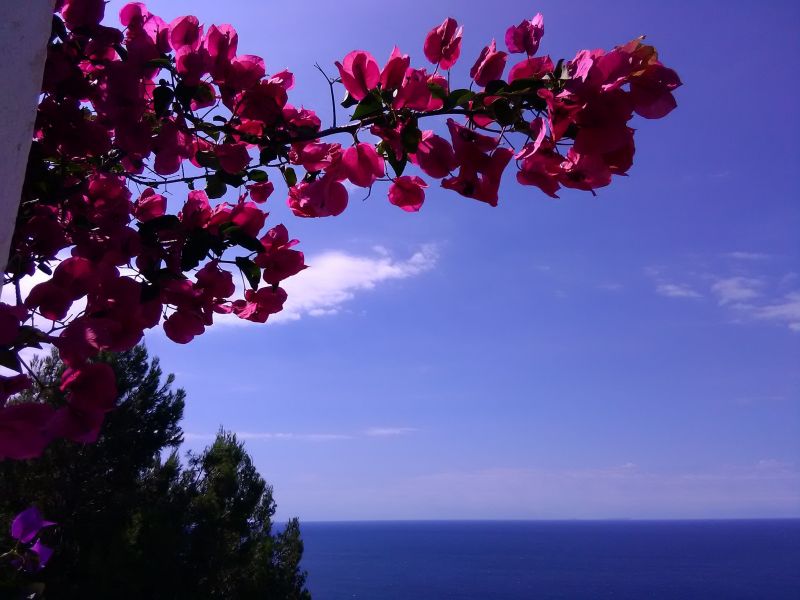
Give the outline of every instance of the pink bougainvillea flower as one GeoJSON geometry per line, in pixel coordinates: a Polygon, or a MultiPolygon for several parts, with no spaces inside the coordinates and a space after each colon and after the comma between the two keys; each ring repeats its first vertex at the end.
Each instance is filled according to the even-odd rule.
{"type": "Polygon", "coordinates": [[[517,173],[517,181],[523,185],[535,186],[551,197],[558,198],[556,193],[560,187],[559,179],[561,172],[562,157],[550,148],[540,147],[536,152],[522,151],[525,155],[521,162],[520,169],[517,173]]]}
{"type": "Polygon", "coordinates": [[[281,311],[287,298],[286,292],[280,287],[276,288],[268,287],[256,291],[249,289],[245,291],[245,300],[235,301],[232,305],[232,312],[242,319],[262,323],[266,322],[269,316],[281,311]]]}
{"type": "Polygon", "coordinates": [[[84,411],[68,405],[55,410],[47,428],[48,434],[53,438],[63,438],[80,443],[94,443],[98,438],[104,419],[104,411],[84,411]]]}
{"type": "Polygon", "coordinates": [[[36,309],[47,319],[54,321],[59,321],[65,318],[74,299],[71,294],[51,281],[45,281],[32,288],[25,300],[25,306],[30,309],[36,309]]]}
{"type": "Polygon", "coordinates": [[[433,95],[429,84],[435,84],[447,90],[447,80],[442,77],[429,75],[425,69],[418,69],[408,68],[406,73],[404,82],[393,102],[393,107],[397,109],[402,108],[409,108],[424,111],[437,110],[443,106],[443,100],[433,95]]]}
{"type": "Polygon", "coordinates": [[[5,303],[0,303],[0,345],[11,345],[15,340],[19,332],[21,322],[27,319],[28,313],[23,306],[18,307],[9,305],[5,303]]]}
{"type": "Polygon", "coordinates": [[[266,73],[264,60],[261,57],[252,55],[242,55],[234,58],[230,63],[225,74],[225,86],[237,90],[245,90],[254,86],[259,83],[266,73]]]}
{"type": "Polygon", "coordinates": [[[406,54],[401,54],[397,46],[395,46],[389,58],[380,75],[380,82],[382,90],[396,90],[401,87],[407,70],[410,64],[410,57],[406,54]]]}
{"type": "Polygon", "coordinates": [[[32,458],[40,455],[52,438],[46,430],[54,411],[52,406],[46,404],[26,402],[0,408],[0,458],[9,458],[17,460],[32,458]]]}
{"type": "Polygon", "coordinates": [[[104,14],[106,1],[102,0],[65,0],[61,8],[61,13],[67,26],[71,30],[75,30],[85,28],[90,28],[97,25],[102,21],[104,14]]]}
{"type": "Polygon", "coordinates": [[[247,90],[241,95],[238,114],[245,118],[263,122],[267,126],[274,125],[282,116],[282,111],[288,100],[286,89],[278,83],[262,80],[255,86],[247,90]]]}
{"type": "Polygon", "coordinates": [[[541,40],[544,34],[543,16],[539,13],[534,18],[529,21],[523,21],[517,26],[512,26],[506,31],[505,40],[509,52],[514,53],[525,53],[529,56],[533,56],[537,52],[541,40]]]}
{"type": "Polygon", "coordinates": [[[346,188],[334,177],[327,175],[312,182],[303,182],[289,188],[289,196],[287,204],[295,215],[301,217],[316,217],[335,216],[342,213],[348,204],[348,194],[346,188]]]}
{"type": "Polygon", "coordinates": [[[490,82],[501,78],[504,70],[507,58],[507,53],[497,50],[495,40],[492,40],[491,44],[483,49],[476,62],[470,70],[470,77],[479,85],[484,87],[490,82]]]}
{"type": "Polygon", "coordinates": [[[293,73],[285,69],[284,70],[269,76],[268,80],[270,83],[274,83],[281,86],[287,91],[291,90],[294,86],[295,82],[295,78],[293,73]]]}
{"type": "Polygon", "coordinates": [[[226,24],[224,25],[211,25],[208,29],[203,41],[203,45],[209,57],[210,65],[210,72],[213,78],[217,81],[225,78],[227,67],[236,55],[238,44],[238,35],[235,29],[230,25],[226,24]]]}
{"type": "Polygon", "coordinates": [[[514,158],[519,159],[524,159],[535,154],[541,146],[546,136],[546,127],[544,119],[541,117],[537,117],[531,122],[529,132],[530,140],[523,148],[520,152],[516,154],[514,158]]]}
{"type": "Polygon", "coordinates": [[[41,530],[56,525],[56,523],[44,519],[40,511],[36,507],[32,506],[17,514],[12,522],[11,527],[11,536],[19,541],[23,543],[29,543],[39,534],[41,530]]]}
{"type": "Polygon", "coordinates": [[[215,298],[226,298],[232,295],[235,290],[232,274],[229,272],[219,268],[219,261],[213,259],[197,272],[197,284],[215,298]]]}
{"type": "Polygon", "coordinates": [[[454,169],[458,166],[452,146],[443,138],[437,135],[431,130],[422,131],[421,139],[416,152],[410,156],[411,160],[417,164],[428,175],[435,178],[442,178],[448,175],[454,169]]]}
{"type": "Polygon", "coordinates": [[[133,214],[139,221],[144,222],[159,217],[163,216],[166,212],[167,203],[166,199],[163,195],[157,194],[153,188],[148,187],[134,204],[133,214]]]}
{"type": "Polygon", "coordinates": [[[541,57],[529,57],[516,64],[509,70],[508,81],[512,82],[518,79],[541,79],[547,74],[552,72],[554,68],[554,64],[549,56],[541,57]]]}
{"type": "Polygon", "coordinates": [[[431,63],[438,65],[443,69],[448,70],[455,64],[460,56],[463,28],[458,26],[457,20],[451,18],[447,18],[438,26],[432,29],[426,36],[423,49],[426,57],[431,63]]]}
{"type": "Polygon", "coordinates": [[[481,171],[488,163],[488,153],[498,147],[499,142],[498,138],[477,133],[473,130],[457,123],[452,119],[447,119],[447,125],[450,132],[456,161],[462,168],[471,171],[481,171]]]}
{"type": "Polygon", "coordinates": [[[289,159],[292,163],[301,165],[308,171],[320,171],[327,168],[341,156],[341,147],[339,143],[332,144],[316,141],[312,141],[307,143],[294,144],[289,153],[289,159]]]}
{"type": "Polygon", "coordinates": [[[171,314],[164,322],[163,326],[165,334],[173,341],[180,344],[186,344],[205,331],[205,327],[202,319],[194,312],[178,310],[171,314]]]}
{"type": "Polygon", "coordinates": [[[676,72],[657,62],[649,65],[640,75],[630,78],[630,92],[635,112],[643,117],[650,119],[657,119],[666,116],[678,105],[671,92],[682,84],[676,72]]]}
{"type": "Polygon", "coordinates": [[[359,50],[351,52],[345,56],[343,63],[337,62],[335,63],[339,71],[342,82],[344,86],[353,98],[359,101],[364,99],[379,83],[381,74],[378,64],[369,52],[359,50]]]}
{"type": "Polygon", "coordinates": [[[298,109],[291,105],[287,104],[283,110],[283,117],[285,122],[298,129],[302,128],[317,131],[321,128],[321,121],[314,111],[304,108],[298,109]]]}
{"type": "Polygon", "coordinates": [[[562,172],[559,182],[565,187],[593,192],[597,188],[610,185],[612,173],[602,156],[591,154],[580,154],[570,147],[566,160],[561,164],[562,172]]]}
{"type": "Polygon", "coordinates": [[[106,270],[101,269],[91,261],[83,257],[73,256],[62,261],[56,268],[50,281],[69,293],[72,299],[77,299],[85,295],[94,289],[104,277],[114,278],[118,273],[116,269],[106,270]]]}
{"type": "Polygon", "coordinates": [[[264,203],[274,191],[274,187],[273,182],[265,181],[247,185],[246,188],[249,192],[252,200],[257,203],[264,203]]]}
{"type": "Polygon", "coordinates": [[[177,73],[182,76],[185,84],[192,86],[196,86],[200,85],[202,78],[209,73],[211,67],[211,63],[207,53],[204,48],[194,49],[190,46],[186,45],[175,51],[175,65],[177,73]]]}
{"type": "Polygon", "coordinates": [[[382,177],[385,173],[384,159],[379,155],[372,144],[363,143],[359,143],[343,151],[342,161],[346,171],[347,177],[353,184],[362,187],[370,187],[378,177],[382,177]]]}
{"type": "Polygon", "coordinates": [[[267,214],[259,208],[255,202],[244,201],[239,203],[234,206],[230,214],[230,221],[237,226],[247,235],[251,237],[256,237],[264,225],[267,214]]]}
{"type": "Polygon", "coordinates": [[[182,209],[178,214],[179,218],[187,228],[201,228],[206,227],[211,217],[212,212],[206,192],[202,190],[194,190],[189,192],[187,200],[182,209]]]}
{"type": "Polygon", "coordinates": [[[107,412],[113,408],[117,397],[116,379],[113,371],[107,363],[92,363],[76,368],[68,368],[63,374],[60,389],[69,392],[68,402],[76,409],[88,412],[107,412]]]}
{"type": "Polygon", "coordinates": [[[30,551],[38,557],[38,566],[40,569],[45,567],[53,554],[53,549],[45,545],[39,540],[38,540],[31,546],[30,551]]]}
{"type": "Polygon", "coordinates": [[[232,174],[239,173],[245,169],[251,160],[247,150],[247,144],[243,142],[229,143],[219,145],[214,149],[221,168],[225,171],[232,174]]]}
{"type": "Polygon", "coordinates": [[[388,196],[390,203],[408,212],[416,212],[420,210],[425,198],[424,188],[428,187],[424,180],[417,176],[402,176],[395,179],[388,191],[388,196]]]}
{"type": "Polygon", "coordinates": [[[169,24],[169,43],[176,52],[186,47],[196,51],[201,45],[203,29],[196,16],[191,16],[178,17],[169,24]]]}
{"type": "Polygon", "coordinates": [[[298,273],[306,268],[304,261],[304,253],[291,249],[299,241],[289,239],[288,231],[285,226],[281,224],[269,230],[265,236],[261,238],[261,242],[264,247],[265,251],[257,255],[254,259],[255,264],[264,270],[263,278],[266,283],[274,285],[285,279],[298,273]]]}
{"type": "Polygon", "coordinates": [[[161,129],[153,141],[153,149],[156,155],[154,163],[154,170],[161,175],[173,174],[179,170],[182,160],[191,155],[190,139],[182,130],[180,125],[172,118],[162,124],[161,129]]]}

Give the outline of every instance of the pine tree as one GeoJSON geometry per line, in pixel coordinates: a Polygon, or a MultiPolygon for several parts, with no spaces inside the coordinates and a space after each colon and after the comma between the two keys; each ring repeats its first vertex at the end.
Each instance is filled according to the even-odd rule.
{"type": "MultiPolygon", "coordinates": [[[[183,434],[178,424],[183,414],[185,393],[181,390],[172,391],[173,376],[164,377],[157,358],[151,361],[141,345],[128,352],[101,356],[116,371],[119,393],[118,407],[107,418],[97,443],[84,445],[61,441],[50,446],[42,457],[34,460],[0,462],[0,522],[9,523],[15,514],[32,502],[59,526],[46,533],[56,552],[47,567],[34,578],[45,583],[45,599],[97,598],[140,599],[222,598],[309,599],[300,565],[303,548],[296,519],[280,532],[273,532],[274,502],[271,489],[257,471],[241,442],[232,434],[220,431],[213,443],[200,454],[189,454],[183,465],[178,453],[183,434]]],[[[58,381],[64,366],[53,356],[35,364],[38,383],[25,400],[38,396],[59,403],[58,381]]],[[[10,546],[6,531],[0,531],[0,547],[10,546]]]]}

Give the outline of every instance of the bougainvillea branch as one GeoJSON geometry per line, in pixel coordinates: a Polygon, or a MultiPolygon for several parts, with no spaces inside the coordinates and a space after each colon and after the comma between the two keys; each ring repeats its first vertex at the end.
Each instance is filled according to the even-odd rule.
{"type": "Polygon", "coordinates": [[[307,267],[285,225],[276,224],[263,233],[267,215],[261,206],[284,185],[290,210],[298,217],[336,217],[348,207],[348,184],[372,190],[376,182],[388,181],[387,199],[404,211],[420,211],[435,180],[443,188],[493,206],[498,204],[501,178],[512,162],[518,184],[536,187],[554,198],[562,187],[594,192],[631,168],[634,152],[633,114],[651,119],[664,117],[676,106],[672,91],[681,84],[677,74],[660,63],[654,48],[637,39],[609,51],[583,50],[567,61],[538,54],[545,28],[540,14],[505,31],[506,52],[493,40],[478,56],[463,87],[452,86],[449,69],[460,59],[463,29],[451,18],[427,33],[422,53],[433,67],[412,67],[410,56],[395,47],[382,67],[369,52],[355,50],[336,63],[337,80],[324,74],[332,95],[340,83],[347,92],[342,107],[352,110],[348,124],[333,123],[327,129],[314,111],[288,102],[296,78],[288,70],[268,75],[262,57],[238,54],[238,35],[231,25],[203,26],[195,16],[184,16],[167,23],[138,2],[125,5],[118,16],[123,29],[101,25],[105,9],[103,0],[61,0],[56,7],[33,140],[5,282],[17,286],[40,270],[49,277],[9,304],[0,304],[0,364],[18,374],[0,377],[0,458],[36,457],[55,438],[92,442],[116,398],[115,380],[108,365],[92,362],[99,351],[122,351],[134,346],[148,329],[161,326],[172,341],[185,344],[204,332],[221,313],[260,323],[281,310],[288,296],[280,284],[307,267]],[[21,350],[54,344],[67,368],[60,384],[68,399],[64,406],[7,401],[32,383],[18,360],[21,350]],[[189,188],[178,211],[171,211],[163,189],[179,183],[189,188]],[[239,296],[233,274],[248,283],[239,296]]]}

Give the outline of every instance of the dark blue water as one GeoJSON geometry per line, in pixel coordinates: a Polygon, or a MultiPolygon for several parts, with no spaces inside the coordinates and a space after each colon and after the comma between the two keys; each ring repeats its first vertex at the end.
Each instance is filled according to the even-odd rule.
{"type": "Polygon", "coordinates": [[[302,523],[302,535],[306,545],[303,566],[309,571],[308,586],[315,600],[363,599],[372,600],[412,599],[513,600],[540,598],[579,599],[759,599],[800,599],[800,520],[761,521],[435,522],[302,523]]]}

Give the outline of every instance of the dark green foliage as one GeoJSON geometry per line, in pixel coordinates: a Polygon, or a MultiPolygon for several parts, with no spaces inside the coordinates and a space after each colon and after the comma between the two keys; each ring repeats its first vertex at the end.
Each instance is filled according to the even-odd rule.
{"type": "MultiPolygon", "coordinates": [[[[0,548],[12,547],[7,528],[14,515],[32,503],[37,505],[48,519],[59,522],[45,540],[57,550],[46,569],[33,578],[46,583],[45,599],[191,599],[212,598],[239,599],[308,599],[304,574],[299,567],[303,549],[298,520],[292,520],[282,532],[271,532],[275,507],[271,489],[257,472],[242,444],[231,434],[220,431],[212,445],[200,454],[190,454],[183,465],[177,451],[183,435],[178,424],[183,414],[184,392],[171,390],[172,375],[163,380],[157,359],[150,362],[144,348],[138,347],[128,352],[102,358],[111,364],[117,376],[120,395],[119,406],[108,416],[98,443],[85,445],[59,441],[50,446],[39,460],[0,462],[0,548]]],[[[55,395],[62,365],[52,357],[36,365],[40,381],[55,395]]]]}

